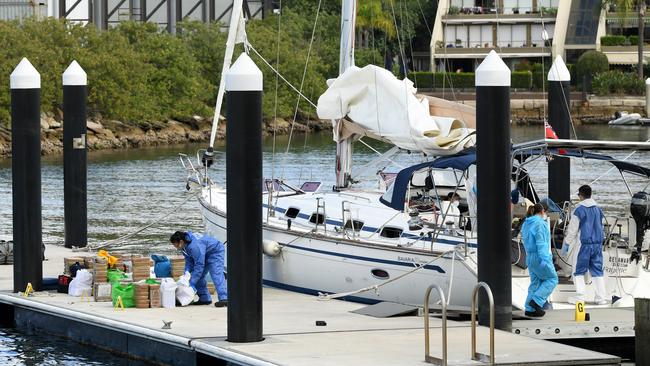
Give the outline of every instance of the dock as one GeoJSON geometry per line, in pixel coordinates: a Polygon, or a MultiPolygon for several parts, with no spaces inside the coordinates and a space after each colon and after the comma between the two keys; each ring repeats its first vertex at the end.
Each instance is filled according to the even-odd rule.
{"type": "MultiPolygon", "coordinates": [[[[2,326],[12,325],[19,329],[63,336],[79,342],[159,364],[182,365],[218,364],[215,359],[242,365],[401,365],[424,364],[424,338],[423,317],[417,316],[378,318],[352,313],[365,305],[335,300],[319,301],[316,297],[264,287],[263,301],[264,315],[264,341],[256,343],[231,343],[227,341],[226,309],[212,306],[192,306],[169,309],[113,309],[111,302],[98,302],[51,292],[40,292],[28,297],[11,292],[12,266],[0,266],[0,309],[2,326]],[[171,322],[171,329],[162,329],[164,321],[171,322]],[[316,321],[322,321],[326,325],[318,326],[316,321]]],[[[496,363],[506,365],[612,365],[621,363],[619,357],[498,330],[495,333],[495,347],[496,363]]],[[[470,323],[448,320],[448,364],[453,365],[466,365],[483,364],[470,358],[470,323]]],[[[60,273],[64,256],[70,256],[73,252],[62,247],[49,246],[46,252],[47,261],[43,262],[44,276],[53,277],[60,273]]],[[[442,320],[431,317],[431,356],[442,356],[441,328],[442,320]]],[[[488,328],[478,327],[477,351],[488,354],[488,328]]]]}

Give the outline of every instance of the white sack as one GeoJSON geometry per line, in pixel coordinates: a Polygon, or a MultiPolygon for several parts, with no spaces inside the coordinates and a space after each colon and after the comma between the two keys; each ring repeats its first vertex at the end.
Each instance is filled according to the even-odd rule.
{"type": "Polygon", "coordinates": [[[195,290],[190,286],[189,281],[191,276],[189,272],[185,272],[185,273],[177,282],[177,286],[175,294],[177,299],[182,306],[187,306],[193,301],[196,294],[195,290]]]}
{"type": "Polygon", "coordinates": [[[91,296],[92,292],[92,284],[93,278],[92,274],[85,269],[78,270],[74,279],[70,282],[68,290],[68,294],[72,296],[80,296],[84,295],[87,296],[91,296]]]}

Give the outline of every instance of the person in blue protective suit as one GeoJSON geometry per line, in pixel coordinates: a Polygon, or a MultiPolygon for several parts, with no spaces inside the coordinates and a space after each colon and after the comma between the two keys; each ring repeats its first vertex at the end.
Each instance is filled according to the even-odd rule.
{"type": "Polygon", "coordinates": [[[595,296],[594,303],[601,305],[607,304],[605,282],[603,270],[603,258],[602,247],[604,239],[604,229],[603,224],[604,214],[592,198],[592,190],[590,186],[582,185],[578,191],[579,203],[573,212],[567,229],[565,233],[564,244],[562,251],[565,255],[569,253],[569,248],[573,246],[573,274],[576,296],[569,297],[568,301],[573,304],[585,300],[584,296],[586,288],[585,276],[588,271],[595,286],[595,296]]]}
{"type": "Polygon", "coordinates": [[[537,203],[529,208],[526,218],[522,226],[522,238],[526,254],[526,260],[531,281],[528,290],[528,294],[525,304],[525,316],[541,317],[545,315],[544,306],[546,305],[548,298],[558,284],[558,277],[553,263],[550,245],[550,232],[548,224],[545,217],[545,210],[543,204],[537,203]]]}
{"type": "Polygon", "coordinates": [[[218,301],[214,304],[217,308],[227,306],[227,285],[224,273],[225,250],[224,244],[212,237],[207,235],[199,236],[189,232],[176,231],[171,237],[170,241],[178,250],[182,251],[185,258],[185,272],[191,272],[190,285],[196,292],[200,299],[192,304],[199,305],[207,305],[212,303],[212,299],[208,289],[205,277],[209,272],[215,286],[218,297],[218,301]]]}

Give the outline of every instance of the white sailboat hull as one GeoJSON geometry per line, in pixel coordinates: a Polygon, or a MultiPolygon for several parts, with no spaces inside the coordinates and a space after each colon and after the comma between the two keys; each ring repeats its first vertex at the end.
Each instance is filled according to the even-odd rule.
{"type": "MultiPolygon", "coordinates": [[[[370,290],[344,297],[349,300],[368,303],[387,301],[422,306],[424,293],[429,285],[434,284],[441,286],[451,306],[468,307],[471,303],[471,292],[477,281],[476,272],[463,257],[462,253],[442,255],[431,253],[422,253],[402,248],[379,247],[342,239],[337,240],[321,235],[304,236],[302,233],[265,226],[263,230],[263,239],[275,241],[284,247],[277,257],[263,256],[263,280],[265,285],[311,294],[325,293],[332,294],[352,292],[367,287],[381,284],[413,269],[416,263],[426,263],[439,257],[435,262],[396,281],[382,286],[376,291],[370,290]],[[373,275],[373,270],[384,270],[389,276],[386,280],[373,275]]],[[[201,200],[206,231],[220,240],[226,241],[226,215],[204,200],[201,200]]],[[[432,296],[432,303],[439,301],[432,296]]]]}

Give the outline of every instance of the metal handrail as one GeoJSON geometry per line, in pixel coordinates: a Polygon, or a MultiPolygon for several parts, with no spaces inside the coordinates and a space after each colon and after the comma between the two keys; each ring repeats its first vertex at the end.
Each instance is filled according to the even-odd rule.
{"type": "Polygon", "coordinates": [[[447,365],[447,308],[445,295],[440,286],[436,284],[431,284],[426,291],[424,301],[424,320],[425,342],[425,362],[445,366],[447,365]],[[429,324],[429,300],[431,292],[433,288],[437,289],[442,305],[442,358],[437,358],[430,355],[429,340],[429,333],[430,329],[429,324]]]}
{"type": "Polygon", "coordinates": [[[471,354],[472,360],[483,362],[489,362],[489,364],[494,365],[495,364],[494,341],[495,316],[494,301],[491,289],[485,282],[479,282],[474,288],[472,296],[471,323],[471,354]],[[489,356],[476,351],[476,319],[477,297],[479,288],[484,288],[489,300],[490,322],[489,333],[490,331],[490,351],[489,356]]]}

